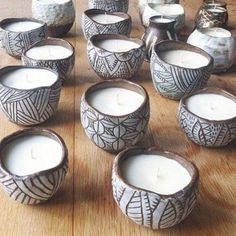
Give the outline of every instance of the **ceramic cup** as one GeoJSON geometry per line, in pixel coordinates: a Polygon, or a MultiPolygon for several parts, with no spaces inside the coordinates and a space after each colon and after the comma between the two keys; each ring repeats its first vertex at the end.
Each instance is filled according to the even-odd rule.
{"type": "MultiPolygon", "coordinates": [[[[27,126],[36,125],[44,122],[50,118],[54,114],[57,109],[60,97],[62,83],[57,72],[53,70],[45,68],[34,67],[18,66],[8,66],[0,69],[0,105],[2,110],[7,117],[10,121],[19,125],[27,126]],[[4,75],[11,72],[15,72],[20,69],[24,69],[25,68],[30,68],[36,70],[42,70],[51,72],[52,75],[56,77],[56,79],[54,83],[50,85],[40,86],[35,85],[35,88],[29,89],[24,89],[14,88],[14,86],[8,86],[2,83],[2,79],[4,75]]],[[[30,80],[30,72],[28,78],[30,80]]],[[[17,75],[14,76],[17,78],[17,75]]],[[[21,79],[19,76],[19,80],[21,79]]]]}
{"type": "Polygon", "coordinates": [[[23,204],[38,204],[46,201],[56,194],[64,179],[66,175],[68,168],[68,153],[67,148],[63,140],[59,135],[52,131],[44,129],[26,129],[14,133],[2,139],[0,143],[0,183],[4,191],[13,199],[23,204]],[[59,165],[53,168],[29,175],[24,176],[20,176],[12,174],[5,166],[3,162],[4,154],[4,149],[6,145],[17,139],[26,138],[29,135],[42,135],[50,138],[54,140],[60,144],[62,148],[62,160],[59,165]]]}
{"type": "Polygon", "coordinates": [[[145,58],[145,44],[142,40],[133,38],[129,38],[123,35],[107,34],[101,35],[95,35],[91,37],[88,41],[87,48],[87,53],[89,62],[94,71],[98,74],[97,75],[104,79],[117,79],[115,78],[129,79],[135,75],[135,74],[141,66],[145,58]],[[105,48],[108,39],[113,41],[113,45],[109,50],[105,48]],[[126,45],[134,44],[134,47],[126,49],[126,45]],[[123,43],[118,43],[121,39],[123,43]],[[102,43],[105,46],[101,46],[102,43]],[[117,45],[116,43],[118,41],[117,45]]]}
{"type": "Polygon", "coordinates": [[[149,98],[147,93],[145,89],[139,85],[134,83],[123,80],[113,80],[111,81],[106,81],[98,83],[90,87],[83,95],[81,101],[81,122],[86,134],[94,144],[106,151],[113,152],[117,152],[129,146],[132,146],[139,142],[143,138],[146,131],[150,116],[150,111],[149,98]],[[105,114],[93,107],[91,105],[88,100],[89,96],[96,91],[108,88],[122,88],[130,90],[136,92],[144,97],[144,101],[138,109],[128,114],[118,116],[105,114]]]}
{"type": "MultiPolygon", "coordinates": [[[[236,138],[236,116],[232,118],[224,120],[210,120],[199,116],[190,111],[187,105],[187,99],[192,96],[187,96],[181,99],[178,112],[178,117],[179,123],[181,127],[185,133],[191,140],[200,145],[208,147],[218,147],[225,146],[236,138]]],[[[232,100],[236,103],[236,97],[233,95],[221,89],[217,88],[213,88],[209,87],[198,91],[192,95],[205,94],[217,94],[222,95],[232,100]]]]}
{"type": "Polygon", "coordinates": [[[140,225],[154,229],[162,229],[171,227],[179,223],[189,215],[193,209],[196,203],[198,192],[198,185],[199,177],[198,170],[193,163],[176,154],[165,151],[161,151],[156,148],[147,149],[138,147],[133,147],[125,150],[118,154],[115,159],[113,165],[112,176],[113,196],[117,204],[123,213],[131,220],[140,225]],[[130,185],[126,181],[122,175],[122,162],[136,155],[142,155],[140,154],[159,155],[176,161],[188,171],[191,177],[190,183],[183,189],[173,194],[168,195],[164,195],[130,185]]]}
{"type": "Polygon", "coordinates": [[[29,48],[30,46],[39,41],[43,39],[47,38],[47,26],[44,22],[30,18],[9,18],[2,20],[0,23],[0,46],[5,49],[7,53],[11,56],[18,58],[20,58],[23,52],[29,48]],[[22,22],[26,21],[35,22],[39,24],[39,27],[36,28],[28,31],[16,32],[5,29],[7,25],[13,23],[18,22],[22,22]]]}
{"type": "Polygon", "coordinates": [[[68,79],[74,66],[75,60],[75,51],[73,46],[67,41],[62,39],[49,38],[36,43],[27,50],[22,54],[22,61],[24,65],[36,67],[42,67],[49,68],[56,71],[63,80],[64,80],[68,79]],[[71,55],[62,59],[50,59],[52,60],[39,59],[31,58],[31,57],[27,55],[27,53],[30,49],[39,47],[43,46],[47,46],[48,45],[61,46],[71,51],[71,55]]]}
{"type": "Polygon", "coordinates": [[[82,16],[82,27],[84,35],[85,38],[88,39],[94,35],[99,34],[122,34],[128,36],[130,35],[132,22],[131,23],[131,18],[128,14],[120,12],[114,12],[112,13],[97,9],[91,9],[85,11],[82,16]],[[112,20],[112,16],[122,18],[118,21],[109,22],[111,21],[98,22],[92,18],[96,16],[96,15],[104,15],[104,19],[106,17],[110,17],[112,20]]]}
{"type": "MultiPolygon", "coordinates": [[[[151,73],[153,82],[156,89],[163,96],[176,100],[180,100],[182,97],[192,93],[197,90],[204,87],[207,83],[210,76],[213,64],[213,60],[211,56],[203,50],[188,44],[178,41],[163,41],[155,45],[152,51],[152,55],[150,65],[151,73]],[[162,52],[170,51],[171,50],[182,50],[196,53],[201,56],[207,61],[207,64],[201,65],[195,68],[181,66],[169,63],[161,59],[158,55],[162,52]]],[[[183,58],[184,61],[189,61],[185,58],[183,58]]],[[[181,54],[178,54],[179,59],[181,54]]],[[[196,59],[197,61],[200,59],[196,59]]]]}
{"type": "Polygon", "coordinates": [[[56,1],[50,0],[46,1],[36,0],[32,0],[32,13],[33,17],[44,22],[48,25],[49,36],[52,37],[61,37],[68,33],[73,25],[75,18],[75,10],[74,5],[72,0],[62,1],[56,1]]]}

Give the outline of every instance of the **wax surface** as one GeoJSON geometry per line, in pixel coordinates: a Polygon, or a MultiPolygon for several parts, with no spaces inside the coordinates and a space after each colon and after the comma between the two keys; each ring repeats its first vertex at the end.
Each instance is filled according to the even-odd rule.
{"type": "Polygon", "coordinates": [[[40,0],[40,3],[47,4],[62,4],[72,1],[70,0],[40,0]]]}
{"type": "Polygon", "coordinates": [[[194,69],[199,68],[205,66],[209,63],[209,60],[204,56],[198,53],[185,50],[168,50],[170,51],[166,51],[158,53],[158,56],[164,61],[170,64],[175,65],[186,68],[190,68],[194,69]]]}
{"type": "Polygon", "coordinates": [[[137,93],[127,89],[119,88],[104,88],[106,89],[101,89],[96,91],[89,95],[88,100],[89,104],[101,112],[105,114],[111,115],[118,116],[129,114],[133,112],[139,108],[143,102],[145,98],[141,95],[137,93]]]}
{"type": "Polygon", "coordinates": [[[118,16],[106,14],[97,14],[91,17],[94,21],[95,21],[101,24],[107,24],[116,23],[121,21],[125,19],[123,18],[118,16]]]}
{"type": "Polygon", "coordinates": [[[209,28],[203,29],[200,31],[204,34],[209,35],[207,36],[218,37],[231,37],[231,33],[227,30],[221,28],[215,27],[213,28],[209,28]]]}
{"type": "Polygon", "coordinates": [[[0,83],[4,85],[12,88],[21,89],[31,89],[40,87],[45,86],[51,86],[57,79],[57,78],[56,74],[48,70],[43,69],[23,68],[21,69],[17,69],[11,72],[6,73],[1,76],[0,79],[0,83]]]}
{"type": "Polygon", "coordinates": [[[17,21],[19,22],[15,22],[9,23],[4,25],[4,29],[9,31],[18,32],[23,32],[28,31],[41,27],[42,25],[41,23],[29,21],[17,21]]]}
{"type": "Polygon", "coordinates": [[[199,116],[200,117],[211,120],[224,120],[236,117],[236,102],[224,96],[217,94],[207,93],[205,94],[200,94],[194,95],[188,98],[186,101],[187,108],[193,113],[199,116]]]}
{"type": "Polygon", "coordinates": [[[35,173],[53,168],[57,166],[61,163],[62,159],[62,148],[60,144],[56,141],[48,137],[41,135],[30,135],[25,137],[19,138],[11,142],[4,148],[3,161],[5,167],[13,174],[21,176],[29,175],[35,173]]]}
{"type": "Polygon", "coordinates": [[[183,8],[178,4],[160,4],[159,6],[157,3],[153,9],[159,14],[157,15],[167,15],[165,16],[172,15],[176,15],[183,14],[184,12],[183,8]]]}
{"type": "Polygon", "coordinates": [[[104,40],[101,41],[97,42],[96,41],[96,46],[104,49],[111,52],[126,52],[130,50],[135,48],[139,48],[140,46],[140,45],[134,42],[128,40],[112,39],[108,39],[104,40]]]}
{"type": "Polygon", "coordinates": [[[158,18],[154,20],[154,22],[161,23],[168,23],[172,22],[172,20],[165,18],[158,18]]]}
{"type": "Polygon", "coordinates": [[[181,165],[177,161],[158,155],[137,155],[126,159],[122,162],[121,169],[122,175],[126,182],[134,186],[147,190],[161,194],[172,194],[177,192],[181,190],[189,184],[191,180],[191,177],[188,171],[181,165]]]}
{"type": "Polygon", "coordinates": [[[27,56],[33,59],[40,60],[54,60],[67,58],[72,55],[72,51],[62,46],[54,45],[42,45],[44,46],[39,46],[31,48],[31,49],[26,52],[26,56],[27,56]]]}

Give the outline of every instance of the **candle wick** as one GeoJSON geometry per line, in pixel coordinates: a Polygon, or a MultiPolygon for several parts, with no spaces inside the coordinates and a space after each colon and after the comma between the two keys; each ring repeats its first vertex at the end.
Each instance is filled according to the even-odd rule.
{"type": "Polygon", "coordinates": [[[30,149],[31,157],[31,158],[35,160],[38,159],[34,156],[33,149],[33,148],[30,149]]]}
{"type": "Polygon", "coordinates": [[[28,72],[26,75],[26,81],[29,83],[33,82],[32,81],[31,82],[28,72]]]}
{"type": "Polygon", "coordinates": [[[120,94],[116,94],[116,100],[118,105],[122,105],[120,97],[120,94]]]}

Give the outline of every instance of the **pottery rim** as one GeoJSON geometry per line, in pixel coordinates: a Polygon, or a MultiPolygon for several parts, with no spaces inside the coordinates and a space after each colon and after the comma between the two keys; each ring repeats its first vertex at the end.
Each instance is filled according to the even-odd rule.
{"type": "Polygon", "coordinates": [[[218,8],[218,6],[226,8],[227,4],[226,2],[217,0],[211,1],[213,0],[204,0],[203,5],[214,6],[216,5],[218,8]]]}
{"type": "Polygon", "coordinates": [[[207,12],[211,12],[213,14],[226,13],[227,11],[227,9],[223,7],[218,6],[214,7],[216,6],[211,6],[207,5],[205,8],[205,9],[207,12]],[[223,11],[221,12],[214,12],[210,10],[213,10],[216,9],[223,11]]]}
{"type": "Polygon", "coordinates": [[[184,15],[185,13],[184,9],[181,4],[167,4],[151,3],[146,4],[149,6],[147,7],[149,7],[158,14],[165,16],[173,16],[184,15]],[[160,6],[164,6],[165,4],[166,6],[171,5],[174,9],[178,8],[179,12],[177,13],[178,12],[172,13],[173,12],[167,13],[163,13],[158,10],[157,9],[156,7],[160,6]]]}
{"type": "Polygon", "coordinates": [[[150,17],[149,20],[150,23],[159,24],[161,25],[172,24],[176,23],[176,19],[175,19],[170,16],[164,16],[157,15],[150,17]],[[171,21],[169,22],[158,22],[154,21],[157,19],[167,19],[171,21]]]}
{"type": "Polygon", "coordinates": [[[66,5],[71,2],[73,2],[73,0],[68,0],[65,2],[58,2],[46,3],[40,0],[35,0],[38,2],[42,5],[48,5],[46,6],[51,5],[66,5]]]}
{"type": "Polygon", "coordinates": [[[213,27],[211,28],[204,28],[196,29],[198,32],[207,37],[212,38],[222,39],[223,38],[223,39],[227,38],[231,38],[232,36],[231,32],[223,28],[219,27],[213,27]],[[227,36],[223,37],[221,37],[215,36],[206,34],[203,32],[208,30],[209,29],[221,29],[219,30],[223,31],[228,34],[227,36]]]}

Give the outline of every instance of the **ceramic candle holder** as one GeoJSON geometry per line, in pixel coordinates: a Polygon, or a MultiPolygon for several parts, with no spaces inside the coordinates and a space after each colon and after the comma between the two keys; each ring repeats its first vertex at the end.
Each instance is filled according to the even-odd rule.
{"type": "Polygon", "coordinates": [[[226,71],[232,66],[234,62],[236,46],[234,37],[232,35],[229,31],[222,28],[214,27],[216,28],[197,29],[190,35],[187,41],[188,43],[200,48],[204,50],[212,56],[214,60],[214,63],[213,72],[217,73],[226,71]]]}
{"type": "Polygon", "coordinates": [[[139,142],[143,137],[146,131],[150,116],[150,111],[149,98],[147,93],[145,89],[139,85],[134,83],[122,80],[113,80],[111,81],[106,81],[98,83],[90,87],[83,95],[81,101],[81,122],[86,134],[91,140],[95,144],[99,147],[106,151],[113,152],[117,152],[127,147],[132,146],[139,142]],[[102,89],[109,88],[124,88],[136,92],[144,97],[144,101],[138,109],[131,113],[126,115],[118,116],[108,115],[103,113],[91,106],[88,101],[88,97],[95,91],[102,89]]]}
{"type": "Polygon", "coordinates": [[[88,41],[87,50],[88,59],[90,64],[93,69],[97,74],[99,76],[104,79],[115,79],[117,78],[128,79],[134,76],[135,74],[141,66],[145,58],[145,54],[146,50],[145,44],[142,40],[133,38],[129,38],[123,35],[107,34],[101,35],[95,35],[91,37],[88,41]],[[124,40],[128,42],[132,42],[138,45],[137,48],[133,48],[127,51],[126,50],[122,51],[113,51],[107,50],[99,46],[98,43],[105,40],[124,40]]]}
{"type": "Polygon", "coordinates": [[[49,130],[41,129],[26,129],[14,133],[8,136],[1,140],[0,145],[0,183],[4,191],[13,199],[23,204],[38,204],[44,202],[52,197],[57,191],[61,185],[66,175],[68,168],[68,152],[65,144],[62,138],[54,132],[49,130]],[[62,160],[60,164],[54,168],[43,171],[33,174],[25,176],[18,176],[11,173],[4,165],[2,160],[4,156],[3,150],[6,145],[11,142],[19,138],[23,138],[29,135],[43,135],[48,137],[54,140],[60,144],[62,148],[62,160]]]}
{"type": "Polygon", "coordinates": [[[88,0],[88,8],[91,9],[99,9],[111,12],[127,12],[128,10],[129,4],[129,0],[88,0]]]}
{"type": "Polygon", "coordinates": [[[0,43],[2,48],[5,48],[6,52],[11,56],[18,58],[20,58],[23,52],[29,48],[32,45],[37,42],[46,38],[47,38],[47,26],[44,22],[30,18],[9,18],[2,20],[0,23],[0,43]],[[19,22],[23,22],[27,21],[34,22],[40,24],[37,28],[31,30],[19,32],[16,32],[5,29],[7,25],[12,23],[19,22]]]}
{"type": "Polygon", "coordinates": [[[74,66],[75,60],[75,51],[73,46],[67,41],[60,39],[56,39],[50,38],[36,43],[27,50],[22,54],[22,61],[24,65],[36,67],[42,67],[49,68],[56,71],[63,80],[65,80],[69,77],[74,66]],[[28,56],[27,57],[27,52],[31,49],[36,47],[45,46],[50,45],[61,46],[70,50],[72,51],[71,55],[65,58],[61,59],[50,59],[52,60],[35,59],[28,56]]]}
{"type": "Polygon", "coordinates": [[[32,0],[32,13],[33,17],[44,22],[48,25],[49,36],[52,37],[60,37],[64,36],[67,32],[69,32],[71,28],[73,25],[75,18],[75,11],[73,1],[71,0],[60,2],[54,1],[50,1],[32,0]]]}
{"type": "Polygon", "coordinates": [[[182,97],[192,93],[197,90],[204,87],[207,83],[210,76],[213,64],[213,59],[209,54],[202,50],[198,48],[188,44],[178,41],[163,41],[153,47],[152,54],[150,65],[151,72],[154,85],[157,91],[159,91],[161,95],[175,100],[180,100],[182,97]],[[203,56],[208,61],[207,65],[201,66],[197,68],[185,68],[185,67],[172,64],[166,62],[159,57],[159,53],[169,51],[171,50],[185,50],[190,52],[194,52],[203,56]]]}
{"type": "Polygon", "coordinates": [[[122,34],[128,36],[130,35],[132,22],[131,23],[131,18],[128,14],[120,12],[118,12],[110,13],[103,10],[95,9],[91,9],[85,11],[82,16],[82,27],[84,35],[85,38],[88,39],[94,35],[99,34],[122,34]],[[104,17],[109,16],[119,17],[122,19],[121,20],[117,22],[107,23],[102,23],[98,22],[93,19],[93,17],[97,15],[100,14],[104,15],[104,17]]]}
{"type": "MultiPolygon", "coordinates": [[[[7,73],[15,71],[19,69],[27,68],[31,68],[36,70],[41,68],[21,66],[10,66],[0,69],[0,105],[2,110],[7,117],[10,121],[19,125],[27,126],[36,125],[44,122],[50,118],[54,114],[57,109],[60,97],[62,83],[59,77],[58,73],[53,70],[44,68],[44,70],[52,72],[57,77],[56,81],[52,85],[48,86],[42,86],[31,89],[20,89],[12,87],[5,86],[2,82],[2,77],[7,73]]],[[[30,79],[30,73],[29,76],[30,79]]]]}
{"type": "MultiPolygon", "coordinates": [[[[179,106],[178,117],[179,122],[181,127],[188,137],[197,144],[202,145],[208,147],[218,147],[225,146],[236,138],[236,116],[230,119],[224,120],[211,120],[200,117],[189,110],[186,104],[186,100],[191,96],[187,96],[182,99],[179,106]]],[[[211,87],[200,90],[192,95],[209,93],[212,94],[217,94],[222,95],[236,102],[236,97],[221,89],[217,88],[209,88],[211,87]]]]}
{"type": "Polygon", "coordinates": [[[129,148],[118,154],[114,161],[112,175],[113,196],[117,204],[123,213],[131,220],[140,225],[154,229],[162,229],[171,227],[179,223],[189,215],[193,209],[196,203],[198,191],[198,186],[199,176],[198,171],[194,164],[179,156],[179,155],[164,151],[161,151],[155,148],[147,149],[136,147],[129,148]],[[173,194],[168,195],[164,195],[130,185],[125,180],[122,175],[121,166],[124,160],[126,160],[132,156],[141,154],[146,154],[161,155],[176,161],[184,167],[189,173],[191,177],[191,182],[183,189],[173,194]]]}

